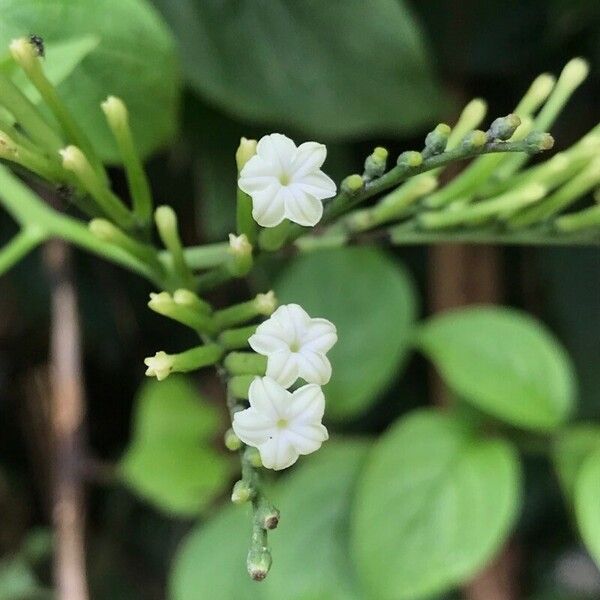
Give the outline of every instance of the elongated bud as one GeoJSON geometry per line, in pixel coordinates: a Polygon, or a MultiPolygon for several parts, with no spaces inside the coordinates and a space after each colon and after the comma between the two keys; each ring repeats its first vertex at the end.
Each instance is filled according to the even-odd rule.
{"type": "Polygon", "coordinates": [[[9,48],[13,59],[26,71],[30,70],[36,66],[39,56],[37,49],[27,38],[19,38],[11,41],[9,48]]]}
{"type": "Polygon", "coordinates": [[[445,151],[451,131],[451,129],[446,123],[439,123],[434,130],[427,134],[425,141],[425,148],[422,154],[426,157],[439,154],[445,151]]]}
{"type": "Polygon", "coordinates": [[[539,152],[551,149],[554,145],[554,139],[551,134],[547,133],[539,132],[532,132],[524,140],[530,152],[539,152]]]}
{"type": "Polygon", "coordinates": [[[515,109],[515,111],[520,117],[529,116],[537,110],[540,106],[548,97],[552,91],[556,83],[556,78],[552,75],[548,73],[542,73],[532,83],[527,91],[515,109]]]}
{"type": "MultiPolygon", "coordinates": [[[[148,307],[159,314],[165,316],[191,328],[200,333],[210,335],[215,333],[216,329],[209,313],[203,308],[199,311],[195,302],[192,306],[186,303],[176,302],[175,297],[164,291],[159,293],[151,293],[148,307]]],[[[177,298],[181,300],[183,294],[179,293],[177,298]]]]}
{"type": "Polygon", "coordinates": [[[257,144],[257,140],[253,139],[248,139],[242,136],[237,150],[235,156],[238,172],[239,173],[245,165],[256,153],[257,144]]]}
{"type": "Polygon", "coordinates": [[[388,154],[387,149],[380,147],[376,147],[371,155],[369,155],[365,161],[364,168],[364,176],[368,181],[382,176],[385,172],[388,154]]]}
{"type": "Polygon", "coordinates": [[[105,115],[110,126],[114,130],[121,130],[126,127],[128,127],[128,111],[123,101],[119,98],[115,96],[109,96],[106,100],[101,103],[101,107],[105,115]]]}
{"type": "Polygon", "coordinates": [[[256,581],[261,581],[265,579],[272,565],[272,559],[271,554],[268,548],[265,546],[256,549],[252,548],[249,552],[247,558],[247,569],[251,578],[256,581]]]}
{"type": "Polygon", "coordinates": [[[235,451],[239,450],[242,446],[242,442],[231,428],[225,432],[224,437],[224,442],[227,449],[231,451],[235,451]]]}
{"type": "Polygon", "coordinates": [[[155,377],[160,381],[164,379],[174,372],[187,372],[211,365],[218,361],[222,355],[222,350],[217,344],[208,344],[203,346],[199,346],[178,354],[168,354],[163,351],[157,352],[154,356],[145,358],[144,362],[147,367],[145,374],[148,376],[155,377]]]}
{"type": "Polygon", "coordinates": [[[485,132],[480,130],[474,130],[465,136],[462,143],[463,147],[477,149],[482,147],[486,144],[488,140],[487,136],[485,132]]]}
{"type": "Polygon", "coordinates": [[[191,287],[193,284],[193,276],[186,262],[183,251],[183,247],[179,233],[177,216],[174,210],[169,206],[164,205],[157,208],[154,215],[155,221],[159,235],[165,247],[171,255],[174,269],[177,274],[185,283],[185,287],[191,287]]]}
{"type": "Polygon", "coordinates": [[[273,290],[271,290],[265,293],[259,293],[255,298],[254,302],[257,310],[261,315],[266,316],[270,316],[274,311],[277,307],[278,303],[277,299],[273,290]]]}
{"type": "Polygon", "coordinates": [[[578,87],[587,77],[589,73],[589,63],[582,58],[577,58],[573,59],[566,64],[560,76],[560,80],[573,88],[578,87]]]}
{"type": "Polygon", "coordinates": [[[357,174],[352,174],[354,175],[347,176],[341,183],[340,187],[341,191],[349,195],[355,194],[361,190],[364,186],[364,182],[363,177],[357,174]]]}
{"type": "Polygon", "coordinates": [[[219,330],[228,329],[248,322],[259,316],[270,316],[277,306],[277,303],[274,292],[271,291],[265,294],[259,294],[252,300],[238,304],[229,307],[215,312],[214,317],[215,322],[219,330]]]}
{"type": "Polygon", "coordinates": [[[513,113],[506,116],[495,119],[492,123],[487,133],[489,138],[489,139],[506,141],[510,139],[521,124],[521,119],[515,114],[513,113]]]}
{"type": "Polygon", "coordinates": [[[254,375],[259,376],[265,374],[267,365],[267,357],[252,352],[231,352],[224,358],[223,365],[230,374],[235,376],[244,375],[254,375]]]}
{"type": "Polygon", "coordinates": [[[409,167],[416,167],[420,166],[423,162],[423,156],[420,152],[412,151],[405,151],[398,156],[397,163],[398,166],[409,167]]]}
{"type": "Polygon", "coordinates": [[[242,276],[248,273],[252,267],[253,261],[252,254],[253,248],[249,241],[245,233],[238,236],[234,234],[229,234],[229,252],[232,257],[231,270],[235,276],[242,276]]]}
{"type": "Polygon", "coordinates": [[[247,482],[243,480],[238,480],[234,485],[232,491],[231,497],[231,501],[235,504],[240,505],[245,503],[249,501],[254,495],[254,491],[251,487],[247,482]]]}
{"type": "Polygon", "coordinates": [[[62,159],[62,163],[64,168],[77,174],[82,179],[84,179],[86,174],[92,169],[89,162],[82,151],[77,147],[73,145],[70,145],[58,151],[62,159]]]}
{"type": "Polygon", "coordinates": [[[212,313],[212,308],[209,303],[200,298],[198,295],[191,291],[186,289],[178,289],[173,294],[173,299],[176,304],[195,310],[201,313],[209,314],[212,313]]]}

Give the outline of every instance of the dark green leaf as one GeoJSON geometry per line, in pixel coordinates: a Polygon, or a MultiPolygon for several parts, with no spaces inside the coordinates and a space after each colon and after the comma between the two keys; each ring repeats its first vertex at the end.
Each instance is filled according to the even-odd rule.
{"type": "Polygon", "coordinates": [[[433,361],[448,385],[457,393],[480,409],[517,426],[540,430],[554,428],[562,422],[572,410],[575,399],[575,379],[570,359],[557,340],[538,322],[526,315],[514,310],[489,307],[475,307],[467,309],[452,311],[428,320],[421,328],[417,343],[426,355],[433,361]]]}
{"type": "Polygon", "coordinates": [[[188,381],[180,377],[172,376],[162,382],[150,382],[144,385],[137,400],[132,441],[120,463],[120,473],[126,484],[134,491],[167,512],[184,516],[197,514],[220,493],[230,473],[228,460],[212,448],[212,439],[218,430],[218,418],[214,408],[207,404],[188,381]]]}
{"type": "Polygon", "coordinates": [[[299,303],[313,316],[328,318],[337,326],[339,341],[330,354],[333,367],[333,376],[326,388],[327,416],[337,419],[357,415],[371,405],[394,377],[399,377],[408,354],[409,342],[417,310],[415,289],[409,274],[381,251],[367,248],[347,248],[310,253],[293,261],[274,287],[281,303],[299,303]]]}
{"type": "Polygon", "coordinates": [[[326,138],[390,132],[395,134],[418,127],[435,118],[439,95],[432,78],[431,69],[420,28],[402,0],[331,0],[324,2],[317,0],[181,0],[175,3],[165,0],[155,0],[180,40],[185,73],[192,86],[207,100],[232,114],[250,121],[292,127],[326,138]]]}
{"type": "MultiPolygon", "coordinates": [[[[51,49],[70,40],[96,37],[99,41],[98,46],[87,54],[58,87],[59,93],[90,138],[103,158],[110,161],[118,160],[116,149],[99,104],[110,94],[122,97],[129,107],[134,134],[141,153],[145,156],[167,141],[175,130],[179,91],[178,72],[173,41],[168,30],[153,9],[144,0],[56,0],[51,2],[44,0],[0,0],[1,27],[0,32],[0,48],[7,48],[12,39],[34,33],[43,37],[51,49]]],[[[60,67],[53,65],[50,70],[68,71],[75,57],[80,58],[81,48],[74,48],[72,56],[63,56],[59,53],[49,53],[47,62],[62,60],[69,64],[60,67]]]]}
{"type": "Polygon", "coordinates": [[[464,422],[433,411],[419,411],[400,421],[380,439],[369,458],[359,482],[353,518],[352,546],[356,564],[370,597],[379,600],[418,600],[448,590],[472,576],[488,562],[507,538],[518,511],[520,490],[519,464],[514,449],[504,441],[480,439],[464,422]]]}

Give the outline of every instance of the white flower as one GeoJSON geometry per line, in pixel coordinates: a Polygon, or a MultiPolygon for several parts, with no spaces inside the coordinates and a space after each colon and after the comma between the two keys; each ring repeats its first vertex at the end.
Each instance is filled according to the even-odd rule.
{"type": "Polygon", "coordinates": [[[246,444],[258,448],[264,467],[277,470],[285,469],[295,463],[300,455],[307,455],[319,449],[322,443],[328,439],[328,432],[321,422],[325,407],[325,399],[321,388],[314,384],[306,385],[291,393],[269,377],[256,377],[249,387],[249,408],[234,414],[233,429],[237,436],[246,444]]]}
{"type": "Polygon", "coordinates": [[[156,377],[158,381],[161,381],[168,377],[172,371],[174,364],[174,357],[162,351],[158,351],[154,356],[145,358],[144,362],[147,367],[145,374],[147,376],[156,377]]]}
{"type": "Polygon", "coordinates": [[[288,388],[300,377],[308,383],[323,385],[327,383],[331,376],[331,364],[325,355],[337,341],[336,328],[331,322],[323,318],[312,318],[297,304],[282,305],[265,321],[258,326],[255,333],[249,339],[249,344],[254,351],[268,357],[266,375],[288,388]]]}
{"type": "Polygon", "coordinates": [[[336,192],[336,185],[320,168],[325,160],[327,151],[324,145],[314,142],[306,142],[297,147],[293,141],[284,135],[276,133],[262,137],[257,145],[256,154],[249,159],[241,170],[238,184],[241,190],[252,196],[253,216],[258,224],[264,227],[274,227],[286,218],[304,226],[315,226],[324,214],[322,200],[334,196],[336,192]]]}

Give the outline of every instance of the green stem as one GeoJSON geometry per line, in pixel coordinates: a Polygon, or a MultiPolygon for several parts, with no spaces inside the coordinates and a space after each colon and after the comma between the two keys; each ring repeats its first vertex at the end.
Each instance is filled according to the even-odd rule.
{"type": "Polygon", "coordinates": [[[224,358],[223,365],[228,372],[233,376],[248,375],[262,376],[265,374],[267,365],[267,357],[251,352],[231,352],[224,358]]]}
{"type": "Polygon", "coordinates": [[[559,218],[555,221],[555,225],[556,229],[562,232],[576,232],[584,229],[595,228],[600,229],[600,205],[595,205],[579,212],[563,216],[559,218]]]}

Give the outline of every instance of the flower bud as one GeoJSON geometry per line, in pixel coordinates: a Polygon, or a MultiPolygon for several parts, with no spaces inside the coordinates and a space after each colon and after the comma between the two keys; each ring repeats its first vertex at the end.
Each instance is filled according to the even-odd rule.
{"type": "Polygon", "coordinates": [[[464,148],[471,148],[475,149],[480,148],[487,143],[487,134],[480,130],[475,130],[466,135],[462,143],[464,148]]]}
{"type": "Polygon", "coordinates": [[[197,294],[187,289],[178,289],[173,294],[173,299],[176,304],[180,306],[184,306],[202,313],[209,314],[213,311],[209,303],[200,298],[197,294]]]}
{"type": "Polygon", "coordinates": [[[238,172],[240,172],[245,165],[256,153],[257,141],[254,139],[249,139],[242,137],[239,145],[235,155],[238,172]]]}
{"type": "Polygon", "coordinates": [[[271,567],[272,559],[270,552],[267,547],[261,547],[256,549],[252,548],[249,552],[247,558],[247,569],[251,578],[256,581],[261,581],[265,579],[271,567]]]}
{"type": "Polygon", "coordinates": [[[277,308],[278,302],[273,289],[268,292],[263,294],[260,293],[256,296],[254,301],[256,309],[259,314],[266,316],[270,316],[274,311],[277,308]]]}
{"type": "Polygon", "coordinates": [[[254,493],[253,489],[249,486],[247,482],[243,480],[238,480],[234,485],[232,490],[231,499],[232,502],[239,505],[247,502],[253,497],[254,493]]]}
{"type": "Polygon", "coordinates": [[[118,130],[128,126],[128,111],[125,104],[120,98],[113,96],[109,96],[105,101],[101,103],[101,107],[106,116],[108,122],[112,130],[118,130]]]}
{"type": "Polygon", "coordinates": [[[247,447],[244,452],[244,458],[252,467],[257,468],[262,467],[262,461],[258,449],[251,447],[247,447]]]}
{"type": "Polygon", "coordinates": [[[359,191],[364,187],[364,182],[363,177],[357,174],[352,174],[354,175],[347,176],[341,183],[340,187],[341,191],[349,195],[353,195],[359,191]]]}
{"type": "Polygon", "coordinates": [[[513,113],[506,116],[495,119],[492,123],[487,133],[491,140],[499,140],[506,141],[510,139],[521,124],[521,119],[515,114],[513,113]]]}
{"type": "Polygon", "coordinates": [[[37,48],[31,42],[31,41],[25,38],[19,38],[12,41],[9,48],[13,59],[26,71],[34,67],[38,60],[39,56],[37,48]]]}
{"type": "Polygon", "coordinates": [[[376,147],[371,155],[369,155],[365,161],[364,168],[364,177],[369,180],[380,177],[384,174],[386,166],[388,154],[387,149],[380,147],[376,147]]]}
{"type": "Polygon", "coordinates": [[[581,58],[574,58],[566,64],[561,73],[560,78],[561,82],[562,82],[570,87],[575,88],[579,86],[586,78],[589,72],[589,65],[587,61],[581,58]]]}
{"type": "Polygon", "coordinates": [[[427,134],[425,141],[425,147],[424,154],[427,156],[433,156],[442,153],[446,148],[451,131],[451,129],[446,123],[439,123],[434,130],[427,134]]]}
{"type": "Polygon", "coordinates": [[[242,446],[242,442],[231,428],[225,432],[224,437],[224,442],[227,449],[231,451],[235,451],[239,450],[242,446]]]}
{"type": "Polygon", "coordinates": [[[70,145],[58,151],[62,159],[62,164],[65,169],[74,172],[83,179],[82,175],[88,172],[91,168],[87,159],[82,151],[77,147],[73,145],[70,145]]]}
{"type": "Polygon", "coordinates": [[[252,253],[253,249],[245,233],[238,236],[234,234],[229,234],[229,252],[232,257],[231,271],[234,276],[243,276],[249,272],[253,264],[252,253]]]}
{"type": "Polygon", "coordinates": [[[527,136],[524,140],[527,146],[528,150],[535,153],[551,149],[554,144],[554,139],[551,134],[542,132],[536,132],[534,131],[527,136]]]}
{"type": "Polygon", "coordinates": [[[280,515],[279,510],[272,505],[269,501],[261,497],[260,500],[256,515],[257,522],[263,529],[270,530],[276,529],[279,523],[280,515]]]}
{"type": "Polygon", "coordinates": [[[420,152],[412,151],[405,151],[398,156],[397,163],[398,166],[411,167],[417,167],[421,165],[423,161],[423,156],[420,152]]]}
{"type": "Polygon", "coordinates": [[[144,363],[147,367],[144,375],[154,377],[159,381],[162,381],[171,374],[175,361],[174,356],[168,354],[163,351],[159,351],[152,357],[148,357],[144,359],[144,363]]]}

